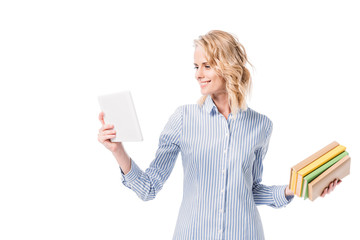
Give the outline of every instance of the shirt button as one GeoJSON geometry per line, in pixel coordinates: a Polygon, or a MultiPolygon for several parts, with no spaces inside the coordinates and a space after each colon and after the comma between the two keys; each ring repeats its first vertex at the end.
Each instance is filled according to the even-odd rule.
{"type": "Polygon", "coordinates": [[[224,174],[226,170],[224,168],[222,171],[223,175],[224,174]]]}
{"type": "Polygon", "coordinates": [[[222,231],[220,228],[218,232],[221,233],[222,231]]]}
{"type": "Polygon", "coordinates": [[[224,193],[224,189],[223,190],[222,188],[221,193],[224,193]]]}

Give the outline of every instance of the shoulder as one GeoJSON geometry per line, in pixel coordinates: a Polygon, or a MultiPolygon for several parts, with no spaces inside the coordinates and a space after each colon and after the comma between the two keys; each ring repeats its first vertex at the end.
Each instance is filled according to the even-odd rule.
{"type": "Polygon", "coordinates": [[[248,107],[246,111],[243,113],[245,114],[247,119],[248,119],[252,122],[257,124],[265,128],[267,131],[268,132],[272,130],[273,124],[272,120],[267,116],[261,113],[260,113],[249,107],[248,107]]]}
{"type": "Polygon", "coordinates": [[[201,107],[198,106],[200,105],[194,104],[183,104],[185,105],[181,105],[176,108],[172,115],[172,118],[183,118],[185,116],[192,115],[198,113],[200,110],[201,112],[201,107]]]}
{"type": "Polygon", "coordinates": [[[182,115],[189,115],[198,113],[202,111],[203,111],[203,106],[201,106],[197,104],[186,104],[179,106],[176,110],[176,111],[181,112],[182,115]]]}
{"type": "Polygon", "coordinates": [[[266,122],[272,122],[270,118],[264,114],[260,113],[249,107],[248,107],[246,111],[245,112],[246,116],[247,115],[254,120],[258,120],[266,122]]]}

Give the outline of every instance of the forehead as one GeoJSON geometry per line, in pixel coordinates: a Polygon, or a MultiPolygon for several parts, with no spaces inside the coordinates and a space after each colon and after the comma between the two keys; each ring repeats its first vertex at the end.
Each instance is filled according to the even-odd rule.
{"type": "Polygon", "coordinates": [[[202,47],[198,46],[195,48],[194,55],[194,62],[198,64],[199,62],[200,64],[207,61],[206,55],[204,49],[202,47]]]}

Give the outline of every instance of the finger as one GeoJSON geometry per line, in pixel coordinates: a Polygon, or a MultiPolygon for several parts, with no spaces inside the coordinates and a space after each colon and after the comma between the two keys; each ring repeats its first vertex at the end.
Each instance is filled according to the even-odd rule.
{"type": "Polygon", "coordinates": [[[321,197],[324,197],[328,192],[328,188],[325,188],[322,194],[321,193],[321,197]]]}
{"type": "Polygon", "coordinates": [[[336,178],[333,182],[333,188],[334,190],[336,186],[338,181],[336,178]]]}
{"type": "Polygon", "coordinates": [[[113,128],[115,126],[112,124],[105,124],[104,119],[104,112],[100,112],[99,116],[99,120],[100,120],[102,125],[103,125],[101,129],[104,130],[113,128]]]}
{"type": "Polygon", "coordinates": [[[107,124],[103,125],[102,129],[105,130],[110,130],[114,128],[114,125],[112,124],[107,124]]]}
{"type": "Polygon", "coordinates": [[[106,124],[104,125],[99,129],[99,133],[102,134],[104,134],[102,133],[106,130],[110,130],[114,128],[114,125],[112,124],[106,124]]]}
{"type": "Polygon", "coordinates": [[[105,134],[107,135],[103,135],[102,137],[104,140],[104,141],[115,137],[117,135],[113,134],[105,134]]]}
{"type": "Polygon", "coordinates": [[[104,135],[102,136],[101,136],[98,138],[101,143],[105,144],[106,142],[110,142],[108,140],[113,138],[116,136],[114,135],[104,135]]]}
{"type": "Polygon", "coordinates": [[[335,187],[341,183],[341,180],[340,179],[336,179],[336,181],[334,181],[334,190],[335,188],[335,187]]]}
{"type": "Polygon", "coordinates": [[[104,113],[102,112],[100,112],[99,117],[99,119],[102,125],[106,124],[105,123],[103,117],[104,117],[104,113]]]}
{"type": "Polygon", "coordinates": [[[104,130],[102,133],[102,135],[115,135],[116,133],[116,131],[114,130],[104,130]]]}
{"type": "Polygon", "coordinates": [[[328,191],[329,193],[333,191],[334,189],[334,185],[332,181],[329,186],[329,190],[328,191]]]}

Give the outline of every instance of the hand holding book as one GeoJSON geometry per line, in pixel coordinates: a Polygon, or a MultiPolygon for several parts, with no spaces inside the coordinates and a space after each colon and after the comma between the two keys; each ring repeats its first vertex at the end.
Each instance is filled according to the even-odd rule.
{"type": "Polygon", "coordinates": [[[321,197],[323,197],[327,194],[328,194],[334,190],[336,186],[340,184],[342,181],[339,179],[335,179],[334,181],[330,183],[330,185],[326,188],[324,190],[321,195],[321,197]]]}
{"type": "Polygon", "coordinates": [[[345,147],[334,141],[314,154],[292,167],[290,177],[289,191],[300,197],[308,198],[313,201],[319,196],[325,197],[324,196],[334,190],[334,189],[341,181],[341,179],[350,174],[350,161],[351,159],[345,147]]]}
{"type": "MultiPolygon", "coordinates": [[[[330,183],[328,187],[326,187],[320,196],[323,197],[324,197],[335,189],[335,187],[341,183],[342,181],[339,179],[335,179],[334,181],[330,183]]],[[[285,196],[288,197],[292,196],[295,194],[290,190],[289,186],[288,186],[285,191],[285,196]]]]}

